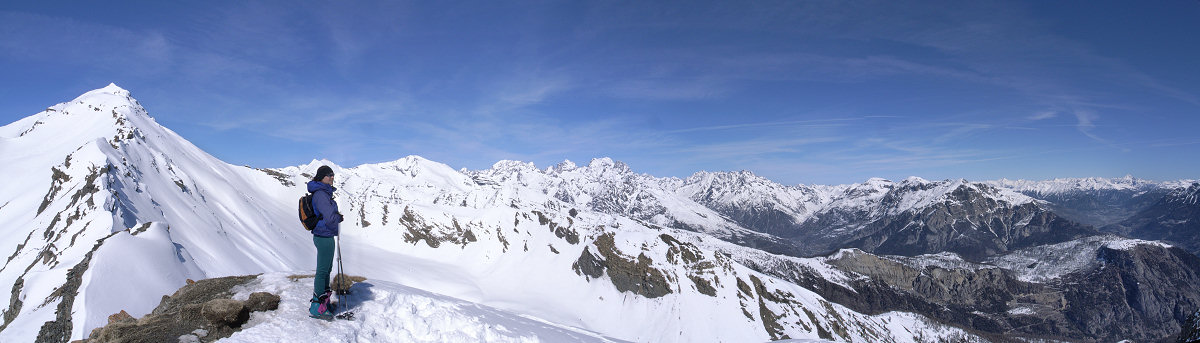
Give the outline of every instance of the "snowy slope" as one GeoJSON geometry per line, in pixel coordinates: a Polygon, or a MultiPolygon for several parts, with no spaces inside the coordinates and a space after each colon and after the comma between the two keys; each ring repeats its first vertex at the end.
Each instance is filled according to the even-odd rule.
{"type": "Polygon", "coordinates": [[[291,191],[260,171],[228,165],[205,153],[171,131],[158,125],[126,91],[112,84],[0,129],[0,172],[18,177],[0,190],[0,221],[20,230],[0,238],[0,254],[9,257],[0,271],[0,284],[13,286],[14,294],[5,307],[5,328],[0,334],[2,341],[30,341],[41,332],[45,338],[64,336],[79,337],[89,329],[104,323],[107,315],[124,309],[137,316],[153,308],[159,295],[170,293],[186,280],[285,269],[301,269],[310,258],[303,249],[311,244],[304,233],[295,233],[288,205],[291,191]]]}
{"type": "Polygon", "coordinates": [[[1048,245],[1025,249],[991,259],[988,263],[1010,270],[1022,281],[1031,282],[1043,282],[1056,279],[1068,274],[1096,266],[1101,263],[1096,257],[1094,252],[1101,247],[1120,250],[1126,250],[1132,247],[1143,244],[1169,247],[1169,245],[1157,242],[1123,238],[1115,236],[1096,236],[1087,238],[1053,245],[1048,245]]]}
{"type": "Polygon", "coordinates": [[[540,171],[531,164],[512,161],[501,161],[488,170],[468,172],[473,177],[493,182],[507,190],[501,195],[511,200],[540,199],[547,195],[560,202],[603,213],[624,216],[655,225],[667,227],[688,227],[719,237],[729,239],[740,235],[761,236],[761,234],[741,227],[708,208],[675,193],[682,181],[672,178],[658,178],[632,172],[626,164],[606,158],[593,159],[587,166],[578,166],[569,161],[540,171]]]}
{"type": "Polygon", "coordinates": [[[355,285],[341,303],[345,307],[352,308],[356,316],[354,321],[338,320],[331,322],[315,321],[306,314],[312,278],[290,280],[287,273],[269,273],[244,286],[233,296],[237,300],[246,300],[252,292],[264,291],[281,295],[280,307],[273,311],[253,313],[249,322],[244,325],[242,330],[221,342],[303,342],[307,341],[346,342],[361,340],[387,342],[621,342],[594,333],[557,325],[536,319],[390,282],[369,280],[355,285]]]}
{"type": "MultiPolygon", "coordinates": [[[[339,175],[337,199],[345,216],[342,241],[347,272],[367,276],[392,293],[379,300],[413,304],[434,296],[396,288],[410,287],[474,303],[478,311],[464,309],[463,303],[442,298],[426,310],[447,313],[426,323],[446,326],[461,321],[479,327],[471,315],[484,312],[484,329],[473,334],[524,338],[528,332],[485,329],[490,325],[513,325],[510,317],[484,308],[547,321],[552,328],[577,328],[617,339],[635,341],[762,341],[778,338],[821,338],[852,341],[911,341],[918,337],[969,337],[960,330],[926,322],[920,315],[900,313],[864,315],[825,300],[810,290],[746,267],[744,263],[768,264],[777,259],[793,259],[726,242],[747,239],[768,241],[776,238],[749,230],[677,193],[683,181],[634,174],[621,163],[599,158],[585,167],[564,164],[541,171],[519,162],[502,161],[489,171],[461,172],[414,155],[393,162],[344,168],[325,161],[276,170],[257,170],[222,163],[159,124],[124,89],[111,85],[0,128],[0,171],[19,179],[0,190],[0,220],[18,229],[0,238],[0,252],[9,257],[0,271],[0,284],[13,289],[0,330],[0,341],[66,341],[81,338],[121,309],[139,317],[189,279],[311,269],[313,251],[310,235],[295,224],[294,205],[308,176],[319,165],[330,164],[339,175]]],[[[351,335],[401,335],[393,325],[370,322],[351,335]]],[[[549,339],[571,335],[574,329],[537,330],[549,339]]],[[[798,261],[822,269],[832,279],[843,277],[819,261],[798,261]]]]}

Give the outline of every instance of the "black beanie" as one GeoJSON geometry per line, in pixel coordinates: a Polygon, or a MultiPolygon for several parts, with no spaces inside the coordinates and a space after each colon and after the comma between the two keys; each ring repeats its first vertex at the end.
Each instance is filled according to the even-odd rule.
{"type": "Polygon", "coordinates": [[[329,175],[333,175],[334,173],[331,167],[326,165],[322,165],[324,166],[319,167],[317,171],[316,175],[313,179],[313,181],[321,181],[325,177],[329,175]]]}

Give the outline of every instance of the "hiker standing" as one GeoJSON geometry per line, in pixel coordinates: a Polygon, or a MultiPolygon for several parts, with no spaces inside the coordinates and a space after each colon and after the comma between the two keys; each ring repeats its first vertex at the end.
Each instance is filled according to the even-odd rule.
{"type": "Polygon", "coordinates": [[[320,219],[312,231],[314,244],[317,250],[317,261],[314,285],[314,293],[310,310],[310,315],[317,317],[328,317],[333,315],[328,300],[330,295],[329,282],[335,248],[335,238],[339,233],[339,224],[343,219],[332,196],[336,188],[332,186],[334,179],[334,171],[328,166],[320,166],[312,181],[307,183],[307,189],[312,195],[312,206],[315,213],[320,219]]]}

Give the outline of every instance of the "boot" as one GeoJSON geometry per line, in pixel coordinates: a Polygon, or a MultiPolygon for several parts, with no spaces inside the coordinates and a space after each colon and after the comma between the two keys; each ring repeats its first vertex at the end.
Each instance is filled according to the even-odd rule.
{"type": "Polygon", "coordinates": [[[314,294],[310,306],[310,316],[314,318],[324,319],[328,320],[333,318],[334,309],[329,300],[331,292],[327,291],[321,295],[314,294]]]}

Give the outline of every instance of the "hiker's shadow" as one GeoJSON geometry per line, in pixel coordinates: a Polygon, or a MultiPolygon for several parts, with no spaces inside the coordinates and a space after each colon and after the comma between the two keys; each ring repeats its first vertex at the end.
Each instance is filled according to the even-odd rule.
{"type": "Polygon", "coordinates": [[[374,285],[368,282],[355,282],[347,290],[347,294],[338,294],[339,306],[346,311],[354,311],[360,308],[363,303],[370,301],[375,300],[375,295],[372,289],[374,285]]]}

